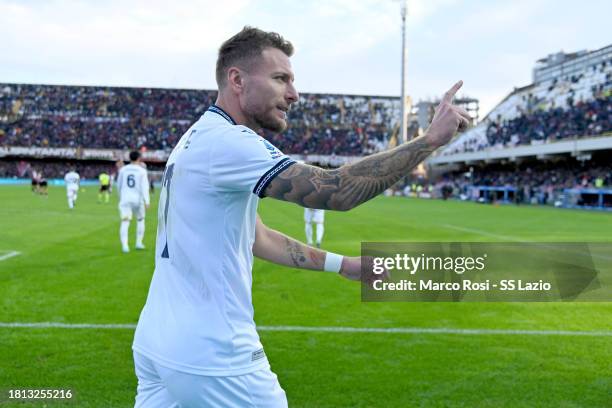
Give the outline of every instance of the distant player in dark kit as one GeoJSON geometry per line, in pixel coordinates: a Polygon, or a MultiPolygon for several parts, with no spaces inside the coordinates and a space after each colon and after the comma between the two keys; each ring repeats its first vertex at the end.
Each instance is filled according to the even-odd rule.
{"type": "Polygon", "coordinates": [[[38,192],[40,195],[47,196],[48,194],[48,182],[41,171],[37,174],[39,174],[38,188],[38,192]]]}
{"type": "Polygon", "coordinates": [[[31,171],[31,191],[34,193],[39,193],[40,174],[37,170],[33,169],[31,171]]]}

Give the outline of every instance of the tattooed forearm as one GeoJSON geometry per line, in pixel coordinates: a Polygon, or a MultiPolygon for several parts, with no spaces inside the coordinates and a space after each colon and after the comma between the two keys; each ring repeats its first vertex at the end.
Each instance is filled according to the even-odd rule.
{"type": "Polygon", "coordinates": [[[289,238],[285,236],[286,246],[286,250],[290,257],[293,263],[297,267],[302,267],[306,261],[306,258],[301,248],[301,244],[300,243],[289,238]]]}
{"type": "Polygon", "coordinates": [[[290,167],[275,178],[266,189],[265,195],[279,199],[296,203],[305,207],[345,211],[351,209],[376,196],[408,174],[408,172],[431,154],[435,150],[423,138],[419,138],[386,152],[379,153],[365,158],[355,163],[343,166],[334,170],[324,170],[317,167],[306,165],[295,165],[290,167]]]}
{"type": "Polygon", "coordinates": [[[253,253],[256,257],[281,265],[296,267],[302,269],[319,270],[323,270],[326,256],[326,252],[316,248],[314,248],[285,235],[278,231],[269,228],[262,222],[260,217],[257,215],[255,241],[253,245],[253,253]]]}

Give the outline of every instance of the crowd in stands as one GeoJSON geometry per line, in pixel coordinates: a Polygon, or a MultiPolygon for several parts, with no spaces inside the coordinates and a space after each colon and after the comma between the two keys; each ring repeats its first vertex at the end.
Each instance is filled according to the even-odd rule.
{"type": "Polygon", "coordinates": [[[92,87],[9,84],[2,84],[0,88],[0,144],[12,146],[109,148],[120,149],[134,149],[144,146],[150,149],[171,149],[193,121],[201,115],[214,100],[216,93],[208,91],[165,89],[92,87]]]}
{"type": "Polygon", "coordinates": [[[573,165],[557,165],[553,167],[539,166],[529,167],[522,169],[487,169],[450,173],[444,175],[435,183],[432,189],[437,191],[441,197],[443,190],[448,189],[450,195],[459,198],[469,199],[470,191],[473,186],[484,187],[507,187],[514,188],[517,193],[516,197],[518,201],[522,202],[542,204],[552,204],[555,197],[560,197],[565,189],[612,189],[612,164],[604,165],[584,166],[577,164],[573,165]]]}
{"type": "Polygon", "coordinates": [[[570,100],[566,109],[560,107],[544,111],[537,110],[520,116],[516,118],[498,123],[494,122],[488,125],[486,134],[489,146],[509,147],[524,144],[533,144],[584,136],[596,136],[605,133],[612,132],[612,94],[607,96],[594,99],[585,102],[581,101],[576,103],[570,100]]]}
{"type": "Polygon", "coordinates": [[[543,143],[577,137],[597,136],[612,132],[612,58],[596,65],[586,66],[579,73],[557,77],[521,88],[517,88],[493,109],[481,123],[463,134],[443,150],[441,154],[448,155],[470,152],[475,152],[492,148],[504,148],[518,145],[543,143]]]}
{"type": "Polygon", "coordinates": [[[267,138],[284,152],[300,154],[309,154],[357,156],[383,150],[386,142],[392,131],[391,126],[398,123],[398,102],[392,98],[372,98],[368,97],[306,94],[301,96],[300,102],[291,108],[288,118],[289,127],[283,134],[267,134],[267,138]]]}
{"type": "Polygon", "coordinates": [[[600,166],[602,167],[586,168],[576,167],[572,168],[564,167],[553,168],[544,170],[535,170],[531,168],[527,168],[519,171],[513,170],[483,170],[465,173],[455,174],[452,176],[455,180],[460,179],[473,185],[484,186],[509,186],[514,187],[527,185],[532,186],[537,186],[548,185],[554,188],[583,188],[612,187],[612,167],[600,166]],[[601,180],[601,184],[597,184],[597,179],[601,180]]]}
{"type": "MultiPolygon", "coordinates": [[[[134,149],[145,147],[150,150],[171,150],[184,132],[215,100],[217,91],[166,89],[91,87],[11,84],[0,84],[0,146],[68,147],[134,149]]],[[[281,134],[264,134],[280,149],[288,154],[360,155],[382,150],[399,120],[399,98],[317,94],[302,94],[300,101],[289,111],[289,128],[281,134]]]]}

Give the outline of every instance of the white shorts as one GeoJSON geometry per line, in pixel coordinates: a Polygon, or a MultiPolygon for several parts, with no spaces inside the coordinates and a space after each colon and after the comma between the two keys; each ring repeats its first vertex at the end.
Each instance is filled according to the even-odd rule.
{"type": "Polygon", "coordinates": [[[74,188],[67,188],[66,193],[67,191],[67,197],[70,198],[76,198],[78,191],[78,187],[74,188]]]}
{"type": "Polygon", "coordinates": [[[257,407],[276,408],[284,408],[288,406],[285,392],[281,387],[276,376],[269,368],[242,375],[221,377],[197,375],[181,372],[161,366],[140,353],[134,352],[135,371],[138,381],[135,408],[204,407],[222,407],[253,408],[257,407]]]}
{"type": "Polygon", "coordinates": [[[321,224],[324,223],[324,216],[325,210],[319,209],[315,209],[305,208],[304,211],[304,220],[307,224],[312,222],[321,224]]]}
{"type": "Polygon", "coordinates": [[[120,215],[121,219],[127,219],[131,220],[134,214],[138,220],[145,218],[145,207],[144,203],[119,203],[119,207],[120,215]]]}

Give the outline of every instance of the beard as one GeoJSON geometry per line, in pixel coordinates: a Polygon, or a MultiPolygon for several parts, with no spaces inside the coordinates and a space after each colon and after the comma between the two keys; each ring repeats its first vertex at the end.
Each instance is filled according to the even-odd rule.
{"type": "Polygon", "coordinates": [[[263,113],[264,114],[255,114],[253,117],[255,123],[263,129],[278,133],[283,132],[287,127],[287,121],[278,118],[271,114],[267,114],[263,113]]]}

